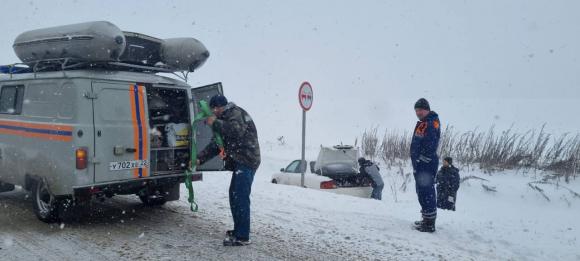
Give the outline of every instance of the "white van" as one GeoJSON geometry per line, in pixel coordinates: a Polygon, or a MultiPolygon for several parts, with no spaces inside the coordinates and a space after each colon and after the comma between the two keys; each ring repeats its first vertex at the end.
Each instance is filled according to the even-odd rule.
{"type": "MultiPolygon", "coordinates": [[[[180,68],[135,62],[140,56],[136,54],[126,54],[140,42],[150,50],[144,54],[150,57],[163,52],[158,45],[151,51],[147,44],[165,42],[159,39],[133,33],[121,32],[122,40],[126,45],[111,61],[88,61],[78,57],[65,57],[68,52],[83,42],[74,42],[75,36],[62,37],[61,57],[21,58],[27,66],[15,65],[0,67],[0,192],[13,190],[15,185],[21,186],[32,193],[34,211],[38,218],[46,222],[56,221],[72,211],[73,207],[88,202],[94,198],[135,193],[146,205],[159,205],[171,200],[179,200],[179,188],[189,164],[192,147],[192,120],[197,110],[197,103],[223,91],[220,83],[192,89],[186,82],[158,75],[181,70],[180,68]],[[130,57],[122,61],[118,57],[130,57]]],[[[202,55],[188,61],[187,70],[192,71],[202,65],[209,54],[203,45],[195,45],[195,52],[202,55]]],[[[201,150],[210,140],[212,131],[200,124],[196,138],[198,147],[193,149],[201,150]]],[[[52,51],[56,40],[41,42],[34,39],[47,39],[45,31],[43,37],[28,37],[29,42],[16,42],[14,48],[29,46],[42,49],[38,44],[50,44],[52,51]]],[[[86,39],[91,32],[86,27],[111,26],[106,22],[93,22],[74,27],[68,31],[81,31],[86,39]]],[[[197,170],[222,170],[223,162],[214,159],[197,170]]],[[[194,182],[202,179],[201,171],[193,174],[194,182]]],[[[174,56],[180,50],[172,50],[174,56]]]]}

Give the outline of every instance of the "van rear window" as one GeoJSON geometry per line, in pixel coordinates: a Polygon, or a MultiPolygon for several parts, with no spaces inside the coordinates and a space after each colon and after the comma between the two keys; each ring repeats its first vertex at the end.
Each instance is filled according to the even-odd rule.
{"type": "Polygon", "coordinates": [[[22,99],[24,92],[24,86],[2,86],[0,93],[0,114],[20,114],[22,106],[22,99]]]}

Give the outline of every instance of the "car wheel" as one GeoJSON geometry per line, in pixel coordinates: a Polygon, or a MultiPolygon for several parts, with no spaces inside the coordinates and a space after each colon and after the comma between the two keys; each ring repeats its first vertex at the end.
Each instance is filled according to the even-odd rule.
{"type": "Polygon", "coordinates": [[[45,182],[41,180],[35,182],[32,188],[33,204],[33,210],[36,216],[42,221],[47,223],[51,223],[57,221],[58,215],[58,204],[56,199],[49,190],[45,182]]]}
{"type": "Polygon", "coordinates": [[[271,182],[274,184],[278,184],[277,180],[275,179],[274,178],[271,182]]]}

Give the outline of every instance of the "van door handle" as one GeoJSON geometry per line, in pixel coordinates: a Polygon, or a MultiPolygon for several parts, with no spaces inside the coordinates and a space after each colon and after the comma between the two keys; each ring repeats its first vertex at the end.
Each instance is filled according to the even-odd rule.
{"type": "Polygon", "coordinates": [[[123,155],[125,153],[135,153],[137,150],[134,148],[124,148],[124,146],[115,146],[113,152],[114,150],[114,155],[119,156],[123,155]]]}

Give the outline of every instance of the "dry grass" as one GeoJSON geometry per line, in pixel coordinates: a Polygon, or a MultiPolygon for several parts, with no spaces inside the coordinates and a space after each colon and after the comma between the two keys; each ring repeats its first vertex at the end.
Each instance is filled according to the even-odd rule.
{"type": "MultiPolygon", "coordinates": [[[[442,130],[439,149],[440,157],[450,156],[454,158],[455,162],[469,168],[477,166],[487,172],[499,171],[508,169],[525,170],[543,170],[551,172],[555,178],[564,178],[567,183],[572,177],[576,177],[580,171],[580,133],[573,135],[567,134],[556,137],[545,132],[545,125],[536,130],[532,130],[521,133],[515,131],[512,127],[503,131],[497,131],[493,126],[486,131],[477,129],[465,132],[457,132],[451,125],[442,130]]],[[[363,133],[363,153],[372,158],[379,157],[389,165],[396,165],[401,162],[405,162],[410,159],[409,150],[412,136],[410,132],[405,132],[394,130],[385,130],[382,140],[379,142],[377,126],[363,133]]]]}

